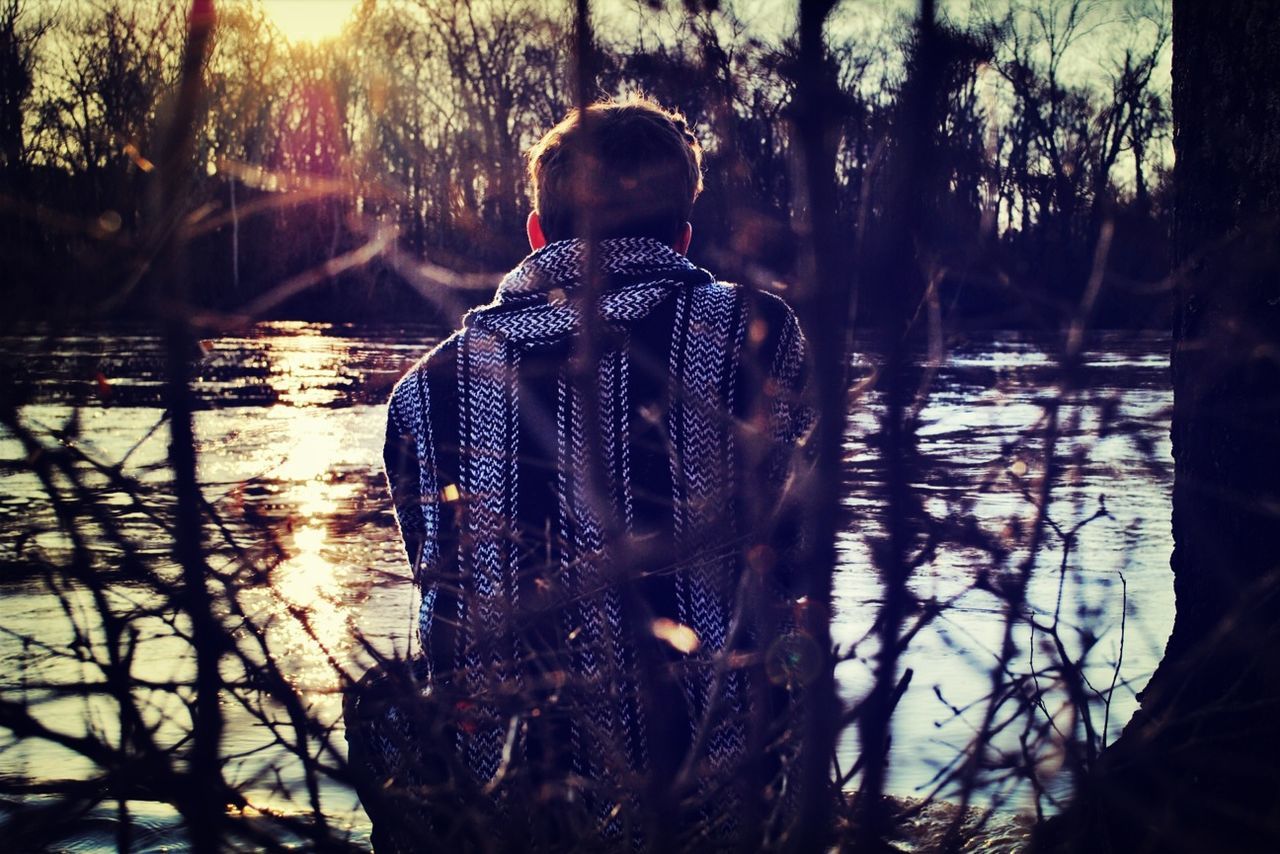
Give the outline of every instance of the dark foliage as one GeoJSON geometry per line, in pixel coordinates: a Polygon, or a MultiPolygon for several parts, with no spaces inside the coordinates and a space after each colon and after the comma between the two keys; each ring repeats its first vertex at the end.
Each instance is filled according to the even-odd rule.
{"type": "MultiPolygon", "coordinates": [[[[254,6],[223,9],[213,38],[207,94],[200,106],[190,197],[177,226],[191,242],[191,293],[210,311],[235,309],[301,271],[329,264],[318,286],[269,307],[270,316],[347,320],[422,315],[402,264],[349,255],[377,239],[392,240],[402,256],[473,274],[504,270],[525,253],[523,151],[573,104],[569,13],[526,0],[365,4],[339,41],[287,44],[254,6]]],[[[1103,227],[1110,228],[1106,289],[1095,310],[1103,326],[1164,326],[1167,302],[1150,292],[1167,270],[1167,94],[1158,78],[1169,26],[1155,2],[1115,9],[1075,0],[1070,3],[1014,4],[1003,18],[978,11],[965,20],[941,22],[927,55],[938,67],[927,128],[909,129],[931,139],[929,228],[919,234],[945,304],[987,328],[1055,328],[1083,293],[1103,227]],[[1010,288],[1030,297],[1011,309],[1010,288]]],[[[183,27],[170,3],[80,3],[55,20],[22,0],[7,0],[0,21],[0,168],[0,237],[13,309],[30,318],[128,316],[139,308],[129,271],[150,252],[144,237],[155,228],[141,202],[154,190],[161,115],[174,94],[183,27]]],[[[695,214],[695,256],[729,278],[794,280],[801,268],[788,123],[795,97],[798,42],[767,35],[774,23],[742,19],[731,4],[668,10],[660,4],[592,39],[593,96],[640,89],[687,113],[707,147],[707,191],[695,214]]],[[[835,213],[843,228],[873,247],[897,189],[884,167],[907,138],[898,107],[904,84],[922,55],[906,18],[878,33],[832,39],[823,47],[836,155],[835,213]]],[[[864,325],[886,320],[882,307],[868,302],[859,318],[864,325]]],[[[863,259],[868,281],[887,273],[873,252],[863,259]]]]}

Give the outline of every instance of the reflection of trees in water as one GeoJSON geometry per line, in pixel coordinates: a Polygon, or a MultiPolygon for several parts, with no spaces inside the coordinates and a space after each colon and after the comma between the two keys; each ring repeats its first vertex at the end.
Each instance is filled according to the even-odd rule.
{"type": "MultiPolygon", "coordinates": [[[[421,354],[439,341],[447,331],[432,325],[363,324],[357,330],[327,324],[270,322],[224,332],[210,331],[191,348],[193,395],[198,410],[270,405],[345,407],[358,403],[382,405],[394,383],[421,354]]],[[[131,407],[163,407],[163,385],[156,379],[162,373],[165,356],[164,341],[146,326],[106,322],[77,327],[74,333],[57,326],[43,333],[37,325],[23,325],[0,337],[0,364],[9,380],[33,401],[43,404],[108,405],[131,407]]]]}

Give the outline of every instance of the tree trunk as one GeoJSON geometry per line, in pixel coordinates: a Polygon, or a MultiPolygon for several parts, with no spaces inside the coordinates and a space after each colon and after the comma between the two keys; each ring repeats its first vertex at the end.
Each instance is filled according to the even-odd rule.
{"type": "Polygon", "coordinates": [[[1174,444],[1173,555],[1177,615],[1164,660],[1141,698],[1143,707],[1080,790],[1075,803],[1041,840],[1045,847],[1125,851],[1280,851],[1280,646],[1280,436],[1280,86],[1280,8],[1270,0],[1239,0],[1211,4],[1198,0],[1174,0],[1175,243],[1179,309],[1173,332],[1174,444]]]}

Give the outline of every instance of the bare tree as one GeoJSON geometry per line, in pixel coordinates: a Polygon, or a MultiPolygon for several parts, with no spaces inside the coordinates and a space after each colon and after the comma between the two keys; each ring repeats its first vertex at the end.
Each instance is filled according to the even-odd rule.
{"type": "Polygon", "coordinates": [[[1174,571],[1178,612],[1163,662],[1142,696],[1142,709],[1078,791],[1075,807],[1049,829],[1044,847],[1072,848],[1084,840],[1105,850],[1269,850],[1280,840],[1273,800],[1280,772],[1280,743],[1274,729],[1277,675],[1273,650],[1278,622],[1274,548],[1276,484],[1280,482],[1275,413],[1280,389],[1273,353],[1280,338],[1273,287],[1278,266],[1276,219],[1280,211],[1280,138],[1266,108],[1280,84],[1280,19],[1271,3],[1243,2],[1223,7],[1176,1],[1173,10],[1176,231],[1179,297],[1172,356],[1174,393],[1173,438],[1176,466],[1173,499],[1174,571]]]}

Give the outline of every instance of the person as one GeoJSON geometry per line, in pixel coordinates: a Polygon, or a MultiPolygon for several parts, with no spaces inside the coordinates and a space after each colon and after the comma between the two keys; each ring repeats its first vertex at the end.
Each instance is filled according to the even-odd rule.
{"type": "Polygon", "coordinates": [[[396,386],[388,405],[385,462],[395,513],[421,598],[417,630],[421,650],[408,667],[378,669],[347,702],[347,727],[362,798],[374,821],[375,847],[399,851],[435,845],[488,850],[659,847],[704,850],[779,840],[795,788],[789,784],[786,726],[797,686],[787,670],[792,598],[787,557],[801,527],[785,498],[805,459],[799,451],[814,419],[806,400],[806,343],[793,313],[779,297],[719,281],[689,261],[691,209],[702,188],[701,149],[683,116],[641,96],[596,103],[556,125],[530,150],[528,168],[534,208],[526,224],[531,253],[502,279],[493,302],[466,314],[462,328],[425,356],[396,386]]]}

